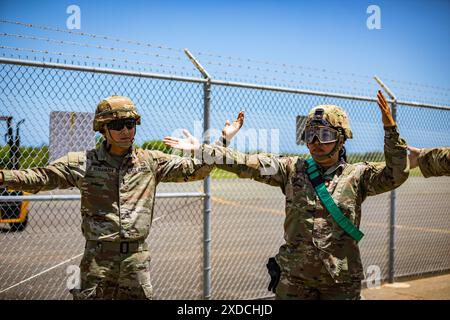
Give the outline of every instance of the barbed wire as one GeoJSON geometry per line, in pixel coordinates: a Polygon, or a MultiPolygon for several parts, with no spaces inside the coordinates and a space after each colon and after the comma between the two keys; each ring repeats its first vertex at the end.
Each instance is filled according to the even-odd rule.
{"type": "MultiPolygon", "coordinates": [[[[330,82],[343,82],[349,85],[346,86],[338,85],[331,85],[336,88],[341,88],[345,89],[350,88],[360,91],[362,90],[354,86],[360,86],[369,87],[374,86],[374,82],[366,82],[360,81],[353,79],[343,79],[331,76],[319,76],[311,74],[303,73],[299,74],[291,72],[280,72],[275,70],[247,67],[240,65],[235,65],[229,64],[227,65],[219,63],[213,63],[214,65],[218,65],[232,67],[238,67],[242,69],[253,69],[257,71],[274,73],[287,76],[307,77],[313,79],[321,79],[330,82]]],[[[403,83],[399,81],[395,81],[396,85],[394,86],[397,88],[412,91],[410,92],[429,94],[429,92],[424,90],[424,88],[419,86],[412,88],[407,87],[404,85],[397,85],[403,83]]],[[[442,90],[434,89],[433,91],[441,96],[445,96],[444,100],[450,95],[442,90]]],[[[320,85],[322,87],[326,87],[330,85],[328,85],[322,82],[320,85]]],[[[303,80],[297,80],[292,83],[304,82],[303,80]]],[[[271,78],[276,80],[283,81],[279,78],[271,78]]],[[[207,61],[205,64],[206,66],[211,61],[207,61]]],[[[386,78],[383,78],[384,81],[390,81],[386,78]]],[[[254,78],[258,78],[259,76],[253,75],[254,78]]],[[[225,70],[224,74],[228,73],[225,70]]]]}
{"type": "MultiPolygon", "coordinates": [[[[279,83],[298,84],[307,84],[315,86],[317,88],[338,88],[344,90],[354,90],[350,92],[352,93],[356,92],[371,95],[374,94],[366,89],[371,88],[369,87],[378,88],[371,78],[372,82],[359,81],[354,79],[346,79],[330,76],[321,76],[305,73],[298,74],[298,73],[273,70],[241,65],[237,65],[229,63],[227,64],[216,62],[206,61],[205,66],[209,64],[216,65],[224,67],[218,72],[227,75],[245,77],[256,80],[260,79],[276,81],[279,83]],[[298,79],[287,81],[278,77],[261,77],[255,74],[239,74],[222,70],[228,70],[225,67],[236,67],[242,70],[246,69],[258,71],[264,73],[274,73],[283,77],[283,75],[288,77],[291,76],[302,78],[307,77],[314,80],[321,79],[326,81],[324,81],[313,83],[298,79]],[[337,84],[339,83],[345,83],[345,86],[337,84]]],[[[436,89],[425,91],[423,87],[418,86],[414,88],[409,87],[401,81],[397,81],[392,85],[387,78],[383,78],[385,83],[389,83],[390,87],[396,89],[395,91],[398,96],[411,97],[419,101],[426,101],[431,99],[439,104],[449,104],[449,94],[443,90],[436,89]],[[440,100],[430,97],[429,91],[433,91],[439,95],[444,100],[440,100]],[[411,93],[406,94],[400,90],[418,93],[423,93],[426,98],[409,94],[411,93]]],[[[207,68],[213,75],[217,70],[207,68]]]]}
{"type": "Polygon", "coordinates": [[[227,60],[240,61],[244,62],[262,64],[266,65],[270,65],[283,68],[292,69],[292,68],[297,69],[302,69],[320,72],[325,73],[335,73],[341,75],[347,76],[358,77],[369,79],[372,77],[366,75],[362,75],[354,73],[346,73],[338,71],[329,70],[324,68],[317,68],[304,66],[300,65],[280,63],[272,62],[270,61],[258,60],[247,58],[241,58],[233,56],[227,56],[218,54],[195,51],[194,53],[198,54],[199,56],[203,56],[214,57],[227,60]]]}
{"type": "MultiPolygon", "coordinates": [[[[15,54],[11,53],[7,54],[3,53],[0,55],[4,58],[14,59],[21,60],[23,59],[43,62],[56,63],[64,63],[57,58],[43,56],[41,57],[33,56],[31,57],[27,55],[22,55],[18,53],[15,54]]],[[[96,67],[107,67],[107,64],[101,65],[100,63],[96,64],[94,61],[89,62],[77,60],[74,60],[70,62],[75,66],[96,67]]],[[[139,68],[135,66],[129,66],[115,65],[111,67],[113,67],[120,70],[125,69],[125,70],[140,71],[145,72],[146,70],[139,68]]],[[[157,69],[155,72],[159,72],[157,69]]],[[[68,62],[63,62],[66,63],[68,62]]]]}
{"type": "Polygon", "coordinates": [[[56,27],[52,27],[33,24],[25,23],[17,21],[12,21],[8,20],[0,19],[0,23],[18,25],[27,27],[31,28],[35,28],[43,30],[52,31],[70,34],[90,37],[96,39],[101,39],[111,41],[120,42],[153,48],[158,49],[162,49],[174,51],[183,51],[180,49],[178,49],[160,45],[153,45],[148,43],[144,43],[139,41],[131,40],[116,38],[104,35],[98,35],[84,32],[80,32],[69,30],[61,29],[56,27]]]}
{"type": "MultiPolygon", "coordinates": [[[[279,63],[269,61],[257,60],[246,58],[241,58],[234,56],[227,56],[218,54],[195,51],[194,53],[198,54],[200,56],[214,57],[229,60],[238,61],[268,65],[284,68],[293,69],[302,69],[320,72],[323,73],[330,73],[337,74],[343,76],[358,77],[372,80],[372,76],[363,75],[355,73],[348,73],[321,68],[308,67],[300,65],[279,63]]],[[[384,80],[388,80],[394,82],[408,85],[412,86],[432,88],[432,89],[450,91],[450,88],[424,84],[407,81],[402,81],[385,78],[384,80]]]]}
{"type": "MultiPolygon", "coordinates": [[[[372,96],[375,92],[362,88],[352,87],[333,84],[326,84],[322,82],[310,82],[298,80],[291,80],[287,81],[282,79],[257,76],[252,76],[252,79],[257,78],[259,84],[263,85],[298,88],[313,90],[320,90],[326,92],[333,93],[337,92],[345,94],[355,94],[368,96],[372,96]],[[337,91],[333,89],[339,89],[337,91]]],[[[132,61],[113,58],[109,59],[101,57],[96,57],[65,53],[61,52],[52,52],[44,50],[29,49],[4,46],[0,46],[0,49],[5,49],[20,52],[42,53],[47,55],[49,54],[62,57],[63,56],[72,57],[70,58],[92,59],[106,62],[107,61],[118,63],[122,62],[127,64],[125,67],[130,68],[128,64],[132,61]]],[[[226,81],[249,82],[248,79],[241,77],[244,75],[227,72],[223,72],[221,79],[226,81]]],[[[407,98],[413,98],[418,102],[422,101],[427,102],[431,101],[444,105],[449,103],[443,103],[439,100],[428,98],[426,101],[423,96],[418,96],[407,94],[407,98]]],[[[143,64],[146,65],[151,65],[155,67],[168,68],[177,68],[177,66],[160,64],[160,65],[136,61],[136,66],[139,67],[143,64]]],[[[14,57],[19,59],[24,58],[28,59],[28,56],[24,57],[20,55],[15,56],[11,54],[10,57],[14,57]]],[[[137,68],[133,65],[132,70],[146,71],[145,69],[137,68]]],[[[185,75],[197,76],[197,73],[187,73],[186,71],[185,75]]],[[[397,97],[402,99],[405,97],[401,92],[397,97]]],[[[123,68],[123,65],[115,65],[115,67],[123,68]]],[[[53,62],[51,57],[46,61],[53,62]]],[[[44,62],[46,57],[41,57],[44,62]]],[[[82,63],[78,60],[78,64],[82,65],[82,63]]],[[[159,73],[165,70],[157,70],[159,73]]],[[[93,67],[95,65],[93,61],[92,63],[93,67]]],[[[37,60],[35,56],[33,60],[37,60]]],[[[60,62],[57,58],[56,62],[60,62]]],[[[83,65],[87,65],[85,61],[83,65]]]]}
{"type": "Polygon", "coordinates": [[[438,96],[442,99],[446,99],[444,100],[438,100],[434,94],[430,94],[430,92],[429,91],[421,90],[420,88],[410,89],[412,88],[396,85],[395,84],[390,86],[394,93],[398,96],[402,95],[425,101],[424,99],[428,100],[432,100],[435,102],[440,101],[440,102],[445,101],[447,105],[450,100],[450,96],[449,94],[440,92],[438,96]],[[416,95],[418,94],[423,94],[420,96],[416,95]]]}
{"type": "MultiPolygon", "coordinates": [[[[351,95],[356,94],[362,96],[370,97],[374,95],[374,92],[363,88],[348,87],[336,85],[326,85],[322,82],[291,81],[287,81],[277,78],[259,77],[260,79],[257,83],[261,85],[285,87],[286,88],[293,88],[311,90],[318,90],[329,93],[338,93],[351,95]]],[[[418,96],[409,94],[405,95],[401,92],[396,91],[398,100],[408,100],[420,103],[433,103],[439,105],[449,105],[450,103],[447,101],[438,100],[430,97],[418,96]]],[[[249,82],[248,79],[242,78],[242,75],[229,73],[220,78],[221,80],[228,81],[232,81],[244,83],[245,82],[249,82]]],[[[14,48],[7,47],[6,49],[12,49],[15,51],[27,51],[31,52],[35,51],[39,52],[41,50],[17,48],[20,50],[14,50],[14,48]]],[[[28,56],[24,57],[20,55],[16,55],[10,54],[10,58],[21,59],[28,59],[28,56]]],[[[131,66],[131,70],[142,71],[146,71],[138,66],[131,66]]],[[[59,63],[59,60],[53,61],[51,57],[47,59],[42,56],[42,61],[56,62],[59,63]]],[[[124,66],[120,65],[113,66],[122,69],[130,69],[129,65],[124,66]]],[[[85,66],[91,65],[96,66],[94,63],[88,64],[84,61],[85,66]]],[[[185,75],[195,76],[198,74],[187,73],[185,75]]],[[[162,73],[166,70],[154,70],[158,72],[162,73]]],[[[79,60],[78,65],[84,65],[79,60]]],[[[106,60],[103,58],[99,58],[99,60],[106,60]]],[[[85,57],[80,55],[79,57],[83,58],[85,57]]],[[[4,46],[0,46],[1,50],[4,46]]],[[[3,57],[5,57],[5,53],[3,53],[3,57]]],[[[35,56],[33,60],[37,60],[35,56]]],[[[68,56],[72,56],[69,53],[68,56]]]]}
{"type": "MultiPolygon", "coordinates": [[[[253,75],[240,74],[227,71],[217,73],[213,70],[210,71],[212,75],[219,74],[223,76],[223,80],[232,79],[237,79],[242,82],[250,82],[249,79],[252,80],[256,79],[259,83],[263,83],[272,85],[274,84],[279,85],[281,84],[289,86],[294,87],[301,85],[305,86],[306,85],[311,86],[311,88],[326,88],[324,87],[333,88],[338,88],[343,90],[347,90],[352,89],[359,92],[362,92],[362,88],[348,86],[344,86],[339,84],[313,82],[309,82],[304,80],[297,79],[293,80],[287,80],[279,78],[273,77],[267,77],[263,76],[253,75]],[[247,76],[250,78],[245,78],[247,76]]],[[[363,92],[369,92],[368,90],[363,92]]],[[[215,76],[214,78],[219,78],[215,76]]],[[[376,84],[372,84],[373,86],[376,84]]]]}
{"type": "MultiPolygon", "coordinates": [[[[6,36],[37,41],[42,41],[51,42],[59,44],[63,44],[74,45],[84,47],[89,47],[97,49],[132,53],[138,55],[140,54],[150,56],[167,58],[168,59],[175,59],[179,61],[185,61],[178,57],[163,56],[156,54],[153,55],[146,52],[134,51],[126,49],[121,48],[107,47],[98,45],[94,45],[88,44],[49,38],[45,37],[40,37],[25,35],[18,34],[0,33],[0,36],[6,36]]],[[[221,66],[226,66],[231,67],[235,66],[244,69],[254,69],[261,72],[274,72],[278,74],[284,74],[290,76],[304,76],[309,77],[315,79],[316,77],[312,75],[308,74],[301,74],[291,73],[284,71],[280,72],[276,70],[247,67],[240,65],[231,65],[233,64],[224,65],[220,63],[216,63],[208,61],[207,64],[212,63],[221,66]]],[[[340,79],[328,77],[318,77],[330,81],[330,80],[339,81],[340,79]]],[[[253,78],[261,78],[270,79],[266,77],[258,77],[257,75],[253,75],[253,78]]],[[[349,80],[350,82],[357,83],[358,81],[353,80],[349,80]]],[[[107,60],[96,57],[95,59],[100,60],[107,60]]],[[[365,83],[359,82],[359,83],[366,85],[371,83],[365,83]]],[[[53,53],[57,55],[62,55],[59,53],[53,53]]],[[[82,57],[89,59],[89,56],[82,57]]],[[[279,79],[275,79],[278,81],[284,81],[279,79]]],[[[298,81],[294,81],[293,83],[298,83],[298,81]]],[[[18,50],[17,48],[12,50],[18,50]]],[[[194,70],[193,66],[191,70],[194,70]]]]}
{"type": "Polygon", "coordinates": [[[168,56],[157,54],[151,54],[147,52],[141,51],[135,51],[127,49],[122,48],[108,47],[100,45],[94,45],[86,43],[82,43],[71,41],[62,40],[49,38],[45,37],[39,37],[26,35],[5,33],[0,33],[0,36],[7,37],[14,37],[19,38],[36,41],[44,41],[58,44],[62,44],[73,45],[82,47],[93,48],[102,50],[106,50],[132,54],[139,55],[144,55],[152,57],[171,59],[177,60],[185,62],[185,60],[178,57],[168,56]]]}
{"type": "MultiPolygon", "coordinates": [[[[315,75],[308,73],[298,73],[285,71],[281,71],[276,69],[270,69],[266,68],[264,69],[257,67],[227,63],[223,63],[215,61],[205,61],[207,62],[202,62],[204,66],[213,65],[222,67],[227,68],[237,68],[243,70],[253,70],[258,72],[267,73],[274,73],[282,75],[300,77],[306,77],[314,79],[321,79],[329,81],[342,81],[344,80],[335,77],[329,76],[321,76],[315,75]]],[[[373,82],[366,82],[360,81],[353,79],[347,79],[344,81],[365,85],[371,85],[373,82]]]]}
{"type": "MultiPolygon", "coordinates": [[[[356,94],[369,97],[374,96],[374,93],[379,89],[375,83],[371,84],[372,90],[367,87],[359,87],[339,85],[335,83],[315,82],[311,82],[300,80],[288,80],[272,77],[263,77],[254,75],[250,75],[251,80],[257,80],[258,84],[273,86],[319,90],[330,93],[334,93],[338,92],[344,94],[356,94]]],[[[417,102],[424,102],[422,103],[432,102],[438,105],[450,105],[449,100],[437,99],[431,96],[424,95],[420,96],[406,93],[398,88],[394,86],[396,95],[399,100],[408,100],[412,99],[417,102]]],[[[219,75],[223,75],[220,79],[231,81],[252,83],[247,78],[243,78],[242,74],[233,73],[225,71],[219,75]]],[[[420,89],[413,92],[420,92],[420,89]]],[[[215,74],[213,71],[211,74],[215,74]]]]}
{"type": "Polygon", "coordinates": [[[84,59],[114,62],[115,63],[127,63],[139,65],[144,65],[155,67],[160,67],[172,69],[176,69],[180,68],[187,71],[191,71],[189,69],[183,66],[179,66],[162,64],[156,64],[148,62],[144,62],[136,60],[124,59],[112,58],[108,58],[96,56],[83,55],[71,53],[59,52],[53,52],[46,50],[41,50],[25,48],[13,47],[0,45],[0,49],[7,50],[11,50],[25,52],[37,53],[49,55],[61,56],[84,59]]]}
{"type": "MultiPolygon", "coordinates": [[[[38,53],[48,55],[52,55],[56,56],[65,57],[87,59],[99,60],[104,62],[111,61],[115,63],[134,63],[137,65],[148,65],[156,67],[175,68],[179,67],[174,65],[155,64],[133,60],[124,59],[108,58],[91,56],[60,52],[53,52],[46,50],[40,50],[34,49],[5,46],[0,45],[0,49],[12,50],[14,51],[23,52],[38,53]]],[[[254,75],[253,74],[252,78],[260,79],[259,83],[263,83],[269,85],[279,85],[281,84],[295,87],[299,85],[308,86],[311,88],[323,87],[323,83],[315,82],[309,82],[298,80],[297,81],[291,80],[289,81],[273,77],[272,78],[254,75]]],[[[241,82],[248,82],[248,79],[242,78],[242,74],[231,73],[229,72],[224,72],[223,75],[225,76],[222,80],[231,79],[227,77],[236,77],[232,80],[236,79],[241,82]]],[[[346,87],[337,85],[330,85],[327,87],[335,88],[339,88],[344,90],[350,88],[346,87]]],[[[188,68],[181,67],[186,70],[188,68]]],[[[197,75],[195,74],[191,73],[191,75],[197,75]]],[[[358,88],[351,88],[356,90],[358,88]]]]}
{"type": "MultiPolygon", "coordinates": [[[[36,28],[49,31],[53,31],[82,36],[86,36],[91,37],[95,39],[100,39],[118,42],[124,42],[124,43],[160,49],[165,49],[175,51],[181,51],[181,49],[177,49],[165,46],[159,45],[154,45],[137,41],[117,38],[102,35],[90,34],[92,33],[79,32],[52,27],[39,25],[20,22],[1,19],[0,23],[19,25],[32,28],[36,28]]],[[[228,56],[224,56],[217,54],[208,53],[202,52],[196,52],[201,55],[212,57],[216,57],[239,61],[259,63],[260,64],[273,65],[278,67],[289,68],[297,68],[317,71],[345,75],[345,73],[323,69],[302,66],[289,64],[282,64],[265,61],[261,61],[247,58],[243,58],[228,56]]],[[[355,73],[349,73],[348,76],[355,76],[370,79],[371,77],[363,75],[353,74],[355,73]]],[[[210,64],[214,64],[214,62],[209,62],[210,64]]]]}
{"type": "MultiPolygon", "coordinates": [[[[293,64],[279,63],[268,61],[211,53],[199,51],[192,51],[196,55],[227,60],[242,62],[242,64],[228,63],[211,59],[206,62],[201,63],[205,65],[214,65],[226,68],[237,68],[243,70],[249,70],[266,73],[274,73],[284,76],[308,77],[314,79],[321,79],[329,81],[345,81],[337,77],[317,75],[303,71],[308,70],[316,72],[320,74],[334,74],[339,76],[350,77],[350,79],[345,79],[346,83],[350,82],[354,85],[372,85],[371,81],[360,81],[353,78],[361,78],[367,80],[372,80],[371,76],[357,74],[331,70],[323,68],[316,68],[293,64]],[[263,64],[266,67],[257,67],[243,64],[246,63],[263,64]],[[298,73],[291,70],[302,70],[302,72],[298,73]],[[280,69],[289,69],[289,71],[284,71],[280,69]]],[[[0,23],[20,26],[92,38],[98,40],[104,40],[132,44],[149,48],[169,50],[181,53],[183,50],[161,45],[156,45],[139,41],[117,38],[108,36],[62,29],[60,28],[1,19],[0,23]]],[[[157,54],[151,54],[147,52],[137,51],[126,49],[87,44],[48,38],[9,34],[4,33],[3,36],[15,36],[21,38],[73,45],[84,47],[88,47],[116,52],[128,53],[160,58],[173,59],[180,61],[185,61],[182,58],[157,54]]],[[[450,92],[450,88],[399,80],[384,78],[384,81],[395,84],[396,88],[399,88],[413,92],[421,92],[428,93],[422,89],[427,88],[441,95],[448,96],[447,92],[446,94],[441,91],[450,92]]],[[[307,83],[304,81],[298,80],[294,81],[290,80],[288,81],[277,78],[264,77],[253,75],[251,76],[256,79],[270,79],[285,83],[307,83]]],[[[219,71],[226,75],[232,74],[228,71],[219,71]]],[[[337,88],[348,88],[348,87],[336,85],[337,88]]]]}
{"type": "Polygon", "coordinates": [[[391,83],[400,87],[400,86],[406,90],[415,91],[416,91],[417,88],[421,89],[428,88],[432,91],[436,92],[440,92],[445,91],[450,93],[450,88],[436,86],[406,81],[400,81],[388,78],[385,78],[385,80],[390,82],[391,83]]]}
{"type": "MultiPolygon", "coordinates": [[[[151,54],[147,52],[129,50],[129,49],[109,47],[98,45],[94,45],[85,43],[81,43],[72,41],[68,41],[43,37],[39,37],[19,34],[1,33],[0,32],[0,36],[13,37],[37,41],[41,41],[50,42],[58,44],[68,45],[72,45],[89,48],[93,48],[102,50],[106,50],[125,53],[129,53],[137,55],[143,55],[160,58],[173,59],[180,61],[185,61],[178,57],[167,56],[156,54],[151,54]]],[[[317,77],[313,75],[303,73],[299,74],[292,72],[281,71],[270,69],[264,69],[257,67],[246,66],[242,65],[230,64],[223,64],[219,62],[207,61],[206,64],[210,64],[225,67],[236,67],[242,69],[249,69],[254,70],[260,72],[267,72],[287,75],[290,76],[304,76],[312,78],[320,78],[326,80],[338,80],[340,79],[325,77],[317,77]]],[[[358,81],[350,80],[355,83],[358,83],[358,81]]],[[[366,85],[369,83],[360,83],[366,85]]]]}

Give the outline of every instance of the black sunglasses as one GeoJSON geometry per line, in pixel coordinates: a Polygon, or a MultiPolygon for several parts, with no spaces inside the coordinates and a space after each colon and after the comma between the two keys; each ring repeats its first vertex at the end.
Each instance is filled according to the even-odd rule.
{"type": "Polygon", "coordinates": [[[111,130],[114,130],[119,131],[123,129],[125,127],[130,130],[134,128],[136,126],[136,122],[135,119],[131,118],[127,119],[114,120],[108,123],[107,124],[107,128],[111,130]]]}

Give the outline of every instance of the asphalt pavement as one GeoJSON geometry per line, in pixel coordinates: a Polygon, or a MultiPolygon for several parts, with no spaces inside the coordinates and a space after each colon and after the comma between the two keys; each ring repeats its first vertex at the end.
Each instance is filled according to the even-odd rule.
{"type": "Polygon", "coordinates": [[[369,289],[363,289],[362,296],[367,300],[450,300],[450,274],[440,274],[442,275],[426,276],[422,278],[400,280],[391,284],[389,283],[384,284],[377,288],[369,289]]]}
{"type": "MultiPolygon", "coordinates": [[[[284,197],[280,189],[244,179],[213,180],[212,188],[211,243],[211,282],[213,299],[254,299],[267,297],[268,274],[265,266],[268,257],[273,256],[283,242],[284,197]]],[[[80,228],[80,201],[52,202],[45,201],[30,203],[30,223],[26,230],[20,233],[10,233],[5,225],[0,234],[0,299],[70,299],[66,284],[70,279],[72,267],[78,265],[82,255],[84,242],[80,228]]],[[[450,270],[450,178],[425,179],[421,178],[411,178],[396,191],[396,224],[395,273],[397,277],[450,270]]],[[[203,286],[203,199],[157,199],[152,227],[148,240],[152,253],[151,273],[156,299],[201,299],[203,286]]],[[[366,234],[360,245],[365,272],[370,267],[379,267],[382,279],[386,279],[388,274],[390,193],[368,198],[363,204],[361,229],[366,234]]],[[[387,299],[391,293],[396,297],[408,296],[407,288],[383,286],[379,289],[373,289],[364,294],[369,298],[387,299]]],[[[201,192],[202,182],[180,184],[169,183],[158,186],[158,192],[201,192]]],[[[409,296],[420,297],[420,292],[427,292],[427,283],[409,296]]],[[[448,282],[449,278],[437,281],[435,289],[448,282]]],[[[449,290],[445,286],[435,292],[444,291],[443,298],[449,290]]]]}

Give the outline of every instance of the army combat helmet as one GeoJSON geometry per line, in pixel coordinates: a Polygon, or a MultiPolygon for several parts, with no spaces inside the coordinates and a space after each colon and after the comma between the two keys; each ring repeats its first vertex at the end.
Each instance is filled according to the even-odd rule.
{"type": "Polygon", "coordinates": [[[302,135],[302,139],[307,142],[305,139],[305,133],[306,129],[317,126],[321,126],[331,128],[336,130],[343,135],[345,139],[353,139],[353,134],[350,128],[349,120],[347,115],[344,110],[340,107],[335,105],[319,105],[311,109],[306,120],[305,130],[304,130],[302,135]]]}
{"type": "Polygon", "coordinates": [[[353,134],[350,128],[349,120],[347,115],[341,107],[334,105],[319,105],[310,110],[306,121],[306,125],[302,135],[302,140],[308,143],[312,143],[316,137],[318,138],[321,143],[325,143],[338,142],[333,150],[328,154],[318,158],[321,158],[317,160],[321,160],[332,157],[336,152],[340,151],[341,148],[346,139],[353,139],[353,134]]]}
{"type": "Polygon", "coordinates": [[[97,106],[93,123],[93,130],[102,132],[103,125],[111,121],[116,120],[122,119],[131,118],[135,119],[137,125],[141,124],[141,118],[134,104],[130,98],[122,96],[110,96],[100,101],[97,106]]]}

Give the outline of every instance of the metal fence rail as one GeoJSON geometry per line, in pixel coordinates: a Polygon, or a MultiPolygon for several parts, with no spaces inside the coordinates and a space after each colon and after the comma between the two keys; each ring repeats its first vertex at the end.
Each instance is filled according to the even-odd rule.
{"type": "MultiPolygon", "coordinates": [[[[316,104],[332,103],[340,105],[348,112],[355,138],[346,143],[349,161],[383,161],[383,129],[375,97],[369,97],[223,81],[215,79],[186,77],[1,58],[0,63],[0,116],[12,116],[15,122],[26,119],[20,128],[21,144],[20,168],[46,165],[51,157],[49,120],[52,112],[92,113],[98,100],[112,94],[129,95],[139,108],[143,123],[137,130],[136,144],[157,148],[161,146],[155,142],[164,136],[178,133],[180,128],[187,128],[199,138],[210,128],[211,142],[215,140],[214,132],[220,132],[225,120],[233,117],[244,108],[246,112],[246,123],[230,146],[248,152],[260,151],[288,154],[307,154],[306,146],[296,146],[296,115],[304,115],[316,104]]],[[[156,299],[249,299],[266,297],[268,278],[265,268],[267,258],[276,253],[283,240],[284,198],[279,189],[248,180],[238,180],[232,175],[219,171],[212,173],[212,181],[203,183],[161,184],[158,188],[160,196],[156,202],[155,217],[148,241],[152,255],[151,273],[156,299]]],[[[450,231],[449,178],[424,179],[418,170],[413,170],[408,181],[396,191],[394,208],[389,193],[369,198],[364,203],[361,229],[367,234],[361,244],[362,258],[365,270],[374,265],[379,267],[382,279],[450,269],[450,231]],[[396,239],[392,238],[392,230],[396,230],[396,239]]],[[[66,283],[70,277],[67,266],[78,264],[83,244],[80,228],[79,204],[73,191],[57,191],[19,199],[30,200],[30,219],[24,232],[14,232],[5,225],[0,234],[0,269],[7,271],[0,273],[0,299],[69,299],[66,283]]],[[[401,134],[412,145],[423,147],[450,145],[450,107],[396,100],[398,124],[401,134]]],[[[81,148],[78,135],[69,140],[63,131],[57,140],[67,143],[58,147],[64,150],[81,148]]],[[[9,148],[2,143],[0,161],[3,167],[10,167],[9,148]]],[[[66,129],[75,119],[70,117],[58,124],[66,129]]],[[[0,201],[18,201],[16,197],[1,197],[0,201]]],[[[89,124],[88,115],[82,122],[89,124]]],[[[5,133],[6,128],[2,123],[0,127],[5,133]]]]}

